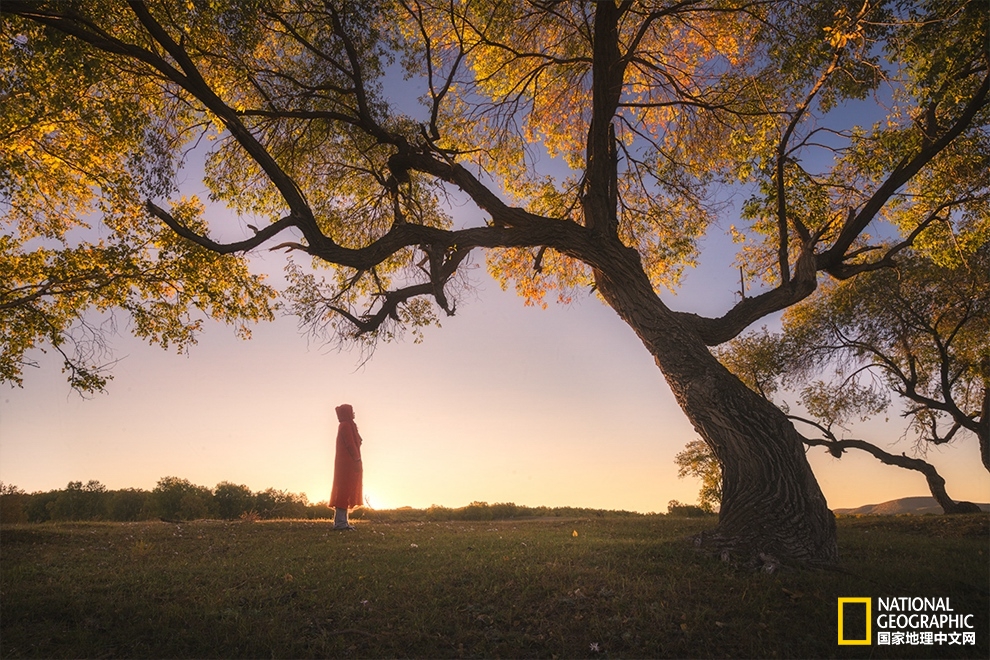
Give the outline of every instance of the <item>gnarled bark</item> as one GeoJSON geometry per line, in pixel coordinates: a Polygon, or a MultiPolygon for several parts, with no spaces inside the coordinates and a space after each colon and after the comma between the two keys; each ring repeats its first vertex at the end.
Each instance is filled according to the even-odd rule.
{"type": "Polygon", "coordinates": [[[658,364],[683,411],[723,466],[723,498],[717,528],[698,537],[699,545],[773,566],[782,561],[824,565],[836,563],[838,556],[834,517],[805,457],[803,439],[783,413],[747,387],[712,356],[701,337],[669,310],[656,296],[642,272],[634,252],[616,244],[608,258],[609,268],[595,270],[596,282],[604,298],[634,330],[658,364]]]}

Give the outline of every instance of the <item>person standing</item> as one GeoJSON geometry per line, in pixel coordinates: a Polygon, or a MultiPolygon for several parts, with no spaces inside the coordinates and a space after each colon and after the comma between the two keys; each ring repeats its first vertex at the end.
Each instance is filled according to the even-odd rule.
{"type": "Polygon", "coordinates": [[[336,445],[332,491],[329,503],[335,509],[334,530],[351,530],[355,529],[347,520],[348,509],[361,505],[363,498],[363,468],[360,449],[362,441],[354,420],[355,416],[352,406],[348,404],[343,404],[335,408],[339,424],[336,445]]]}

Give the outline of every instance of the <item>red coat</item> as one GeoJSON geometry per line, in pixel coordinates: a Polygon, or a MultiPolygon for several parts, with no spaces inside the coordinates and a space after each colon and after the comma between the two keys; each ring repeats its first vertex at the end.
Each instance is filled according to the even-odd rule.
{"type": "Polygon", "coordinates": [[[335,454],[333,483],[329,506],[336,508],[350,508],[363,504],[363,469],[360,450],[362,441],[355,423],[353,410],[350,405],[344,404],[335,408],[339,423],[335,454]]]}

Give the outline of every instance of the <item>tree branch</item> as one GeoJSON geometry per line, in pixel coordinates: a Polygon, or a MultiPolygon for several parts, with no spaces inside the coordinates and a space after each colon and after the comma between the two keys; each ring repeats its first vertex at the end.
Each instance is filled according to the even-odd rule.
{"type": "Polygon", "coordinates": [[[185,49],[173,39],[164,28],[152,15],[143,0],[127,0],[131,9],[150,34],[175,60],[185,73],[185,88],[217,115],[238,142],[266,173],[298,220],[300,227],[312,241],[318,233],[322,239],[330,240],[319,233],[312,218],[312,213],[298,186],[276,162],[267,150],[243,124],[235,111],[218,96],[205,80],[185,49]]]}
{"type": "Polygon", "coordinates": [[[940,137],[924,140],[922,145],[915,154],[902,160],[856,214],[850,216],[840,231],[839,235],[829,249],[817,256],[818,270],[830,271],[834,268],[840,268],[847,257],[847,252],[855,241],[895,193],[969,127],[978,112],[987,105],[990,91],[990,76],[986,76],[958,118],[940,137]]]}
{"type": "Polygon", "coordinates": [[[218,96],[201,75],[185,48],[174,40],[150,12],[143,0],[128,0],[128,4],[136,17],[151,38],[161,46],[176,63],[181,71],[151,51],[122,41],[99,28],[86,18],[72,11],[56,12],[39,9],[33,3],[16,0],[4,1],[3,13],[15,14],[61,31],[105,52],[128,56],[150,66],[167,80],[177,85],[202,103],[221,120],[234,138],[258,164],[276,187],[296,219],[296,223],[313,245],[331,242],[318,229],[309,206],[297,185],[277,163],[267,150],[240,120],[237,113],[218,96]]]}
{"type": "Polygon", "coordinates": [[[695,330],[707,345],[714,346],[733,339],[748,326],[767,315],[786,308],[802,300],[811,294],[817,287],[814,255],[806,250],[799,257],[795,265],[794,277],[788,283],[782,283],[772,290],[759,295],[742,299],[724,315],[718,318],[711,318],[692,313],[682,312],[674,313],[684,322],[695,330]]]}
{"type": "Polygon", "coordinates": [[[291,227],[298,227],[297,217],[291,216],[286,216],[262,229],[256,231],[253,237],[234,243],[219,243],[207,237],[197,233],[185,226],[169,213],[149,200],[146,204],[146,208],[152,215],[160,220],[178,235],[208,250],[221,254],[229,254],[249,251],[259,246],[280,232],[291,227]]]}
{"type": "Polygon", "coordinates": [[[830,430],[814,421],[788,414],[789,419],[810,425],[818,429],[825,437],[813,439],[801,436],[803,441],[807,446],[825,446],[834,457],[839,458],[847,449],[857,449],[867,452],[885,464],[921,472],[925,477],[931,493],[946,514],[980,512],[979,507],[969,502],[952,500],[948,495],[945,488],[945,480],[933,465],[923,460],[909,457],[903,454],[899,455],[892,454],[871,443],[858,439],[848,439],[838,440],[830,430]]]}
{"type": "Polygon", "coordinates": [[[601,236],[615,236],[618,229],[618,217],[615,203],[617,186],[617,173],[614,128],[612,122],[619,105],[626,62],[622,59],[619,47],[618,21],[623,10],[610,1],[597,3],[595,7],[593,48],[591,116],[586,149],[586,192],[583,202],[586,225],[601,236]]]}

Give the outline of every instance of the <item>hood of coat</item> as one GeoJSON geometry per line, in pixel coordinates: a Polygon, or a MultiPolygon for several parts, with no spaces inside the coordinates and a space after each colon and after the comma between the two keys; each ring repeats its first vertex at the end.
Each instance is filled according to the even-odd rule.
{"type": "Polygon", "coordinates": [[[354,419],[354,412],[352,406],[349,404],[343,404],[336,407],[335,410],[337,417],[340,422],[353,421],[354,419]]]}

